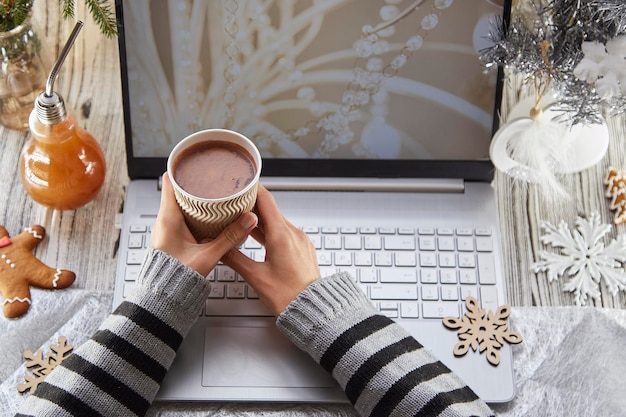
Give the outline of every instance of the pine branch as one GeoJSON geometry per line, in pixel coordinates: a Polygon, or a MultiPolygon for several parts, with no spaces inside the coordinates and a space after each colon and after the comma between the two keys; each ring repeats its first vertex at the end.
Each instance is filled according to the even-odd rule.
{"type": "Polygon", "coordinates": [[[7,32],[20,25],[26,20],[33,6],[33,0],[0,0],[0,32],[7,32]]]}
{"type": "Polygon", "coordinates": [[[84,0],[90,11],[92,16],[100,28],[102,33],[108,38],[112,38],[118,35],[117,22],[115,12],[112,8],[111,4],[109,4],[109,0],[84,0]]]}
{"type": "Polygon", "coordinates": [[[62,15],[64,19],[69,19],[74,18],[75,4],[74,0],[58,0],[60,5],[62,9],[62,15]]]}
{"type": "MultiPolygon", "coordinates": [[[[115,13],[114,7],[110,0],[84,0],[89,11],[94,20],[98,25],[102,34],[103,34],[108,38],[112,38],[118,36],[118,25],[115,13]]],[[[62,8],[63,17],[66,19],[74,18],[76,5],[74,0],[58,0],[62,8]]]]}

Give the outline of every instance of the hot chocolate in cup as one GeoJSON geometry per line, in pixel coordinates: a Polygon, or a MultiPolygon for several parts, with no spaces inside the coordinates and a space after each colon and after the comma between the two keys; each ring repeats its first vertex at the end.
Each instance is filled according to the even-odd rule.
{"type": "Polygon", "coordinates": [[[251,211],[255,204],[262,163],[260,154],[254,143],[244,136],[234,131],[223,129],[208,129],[193,133],[181,140],[172,150],[167,160],[167,172],[174,189],[176,199],[183,212],[187,225],[198,242],[208,241],[218,236],[221,231],[245,212],[251,211]]]}

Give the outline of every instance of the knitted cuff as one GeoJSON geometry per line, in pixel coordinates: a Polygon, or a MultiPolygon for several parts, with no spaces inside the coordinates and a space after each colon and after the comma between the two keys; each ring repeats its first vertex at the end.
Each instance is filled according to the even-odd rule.
{"type": "Polygon", "coordinates": [[[329,277],[317,280],[308,287],[293,301],[287,307],[284,312],[279,315],[277,321],[277,327],[298,347],[311,355],[316,361],[320,356],[332,341],[330,339],[335,332],[334,326],[350,325],[356,318],[371,315],[376,313],[372,305],[351,277],[345,273],[339,273],[329,277]]]}
{"type": "Polygon", "coordinates": [[[177,320],[189,321],[190,318],[196,319],[203,306],[210,290],[210,283],[198,273],[168,254],[157,249],[150,248],[147,252],[138,278],[139,290],[130,300],[138,304],[159,316],[166,318],[175,312],[177,320]]]}

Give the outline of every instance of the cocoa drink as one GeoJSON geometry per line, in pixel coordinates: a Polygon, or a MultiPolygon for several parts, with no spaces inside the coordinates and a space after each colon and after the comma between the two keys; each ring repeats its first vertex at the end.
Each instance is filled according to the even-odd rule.
{"type": "Polygon", "coordinates": [[[180,153],[174,163],[174,178],[177,184],[188,193],[197,197],[209,199],[220,199],[234,195],[246,188],[255,179],[256,169],[252,156],[241,146],[227,142],[217,140],[213,141],[201,142],[192,145],[180,153]]]}
{"type": "Polygon", "coordinates": [[[188,227],[198,242],[214,239],[229,224],[238,218],[242,213],[252,210],[255,204],[262,163],[259,151],[252,141],[239,133],[224,129],[208,129],[191,134],[176,145],[169,156],[167,164],[168,175],[172,183],[176,199],[183,212],[188,227]]]}

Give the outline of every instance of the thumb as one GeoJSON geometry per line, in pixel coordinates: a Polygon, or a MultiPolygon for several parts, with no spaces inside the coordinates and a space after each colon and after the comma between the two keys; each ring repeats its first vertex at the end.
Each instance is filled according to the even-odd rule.
{"type": "Polygon", "coordinates": [[[230,250],[240,245],[248,236],[258,223],[258,218],[256,214],[251,212],[248,212],[243,214],[235,221],[228,226],[211,243],[212,249],[219,259],[230,250]]]}

